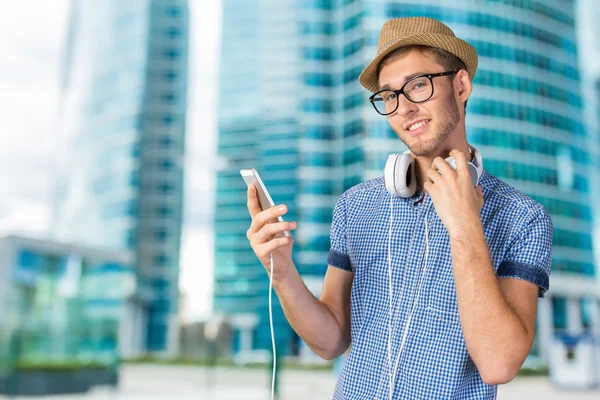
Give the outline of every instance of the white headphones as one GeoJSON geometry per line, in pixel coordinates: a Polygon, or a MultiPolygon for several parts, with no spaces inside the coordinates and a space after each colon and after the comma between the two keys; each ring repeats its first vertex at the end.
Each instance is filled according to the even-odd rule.
{"type": "MultiPolygon", "coordinates": [[[[412,300],[412,306],[403,330],[402,339],[400,347],[393,371],[390,371],[392,363],[391,347],[393,302],[392,287],[391,254],[391,246],[393,214],[393,198],[397,196],[405,198],[413,196],[416,191],[417,184],[413,157],[409,149],[403,153],[397,153],[389,155],[384,169],[384,183],[387,190],[390,194],[390,220],[388,250],[389,305],[390,307],[388,329],[388,361],[389,383],[389,399],[392,400],[393,392],[397,370],[407,336],[409,326],[412,319],[414,308],[419,296],[422,283],[422,276],[427,272],[428,244],[429,234],[427,216],[432,203],[430,203],[425,213],[425,227],[426,245],[424,263],[418,280],[419,284],[415,296],[412,300]]],[[[475,163],[469,160],[468,165],[472,183],[474,187],[479,184],[479,180],[483,172],[483,164],[481,156],[477,149],[470,145],[469,152],[475,156],[475,163]]],[[[456,171],[456,160],[452,157],[448,157],[444,160],[456,171]]]]}
{"type": "MultiPolygon", "coordinates": [[[[393,195],[405,198],[415,195],[417,185],[413,158],[409,149],[402,153],[397,153],[389,155],[385,166],[384,175],[385,186],[388,192],[393,195]]],[[[469,146],[469,152],[475,156],[476,164],[471,161],[467,162],[473,186],[477,186],[483,170],[483,165],[480,153],[476,148],[469,146]]],[[[454,169],[456,169],[455,159],[452,157],[448,157],[444,160],[454,169]]]]}

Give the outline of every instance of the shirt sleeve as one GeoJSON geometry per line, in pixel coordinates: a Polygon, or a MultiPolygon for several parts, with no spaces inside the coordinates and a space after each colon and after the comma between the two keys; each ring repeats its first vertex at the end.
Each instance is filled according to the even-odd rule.
{"type": "Polygon", "coordinates": [[[347,242],[347,228],[346,224],[347,220],[347,209],[346,205],[347,197],[347,192],[344,192],[338,200],[335,205],[333,212],[332,222],[330,232],[330,249],[328,255],[327,261],[329,265],[348,271],[353,271],[348,253],[347,242]]]}
{"type": "Polygon", "coordinates": [[[553,223],[545,208],[541,207],[539,209],[530,213],[524,220],[515,232],[507,253],[497,270],[497,277],[502,278],[515,278],[531,282],[538,286],[538,297],[542,298],[549,287],[549,280],[551,269],[551,254],[553,235],[553,223]]]}

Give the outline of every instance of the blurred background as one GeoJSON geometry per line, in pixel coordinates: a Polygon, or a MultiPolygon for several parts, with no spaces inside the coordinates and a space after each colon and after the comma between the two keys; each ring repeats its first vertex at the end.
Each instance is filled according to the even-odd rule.
{"type": "MultiPolygon", "coordinates": [[[[600,1],[593,0],[200,0],[24,0],[4,3],[0,19],[0,96],[3,124],[0,141],[0,398],[99,399],[264,399],[270,396],[272,360],[268,305],[268,278],[244,235],[250,223],[241,168],[257,168],[276,203],[290,206],[285,220],[298,221],[293,257],[309,289],[319,297],[326,268],[332,209],[344,189],[381,174],[388,154],[406,149],[388,125],[368,104],[368,93],[356,78],[375,53],[380,28],[389,17],[428,16],[441,20],[477,49],[480,63],[467,109],[467,140],[482,152],[485,169],[547,207],[554,221],[553,265],[549,293],[539,301],[535,344],[518,378],[499,388],[499,399],[525,399],[535,394],[549,399],[600,398],[600,168],[600,1]]],[[[330,399],[345,356],[329,362],[318,358],[290,328],[274,295],[274,319],[277,348],[277,391],[282,399],[330,399]]]]}

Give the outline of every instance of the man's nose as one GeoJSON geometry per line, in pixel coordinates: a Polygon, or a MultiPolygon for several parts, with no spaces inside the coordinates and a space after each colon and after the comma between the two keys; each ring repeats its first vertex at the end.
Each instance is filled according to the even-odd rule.
{"type": "Polygon", "coordinates": [[[405,94],[400,94],[398,97],[398,107],[396,111],[396,113],[402,116],[405,116],[410,114],[416,112],[418,108],[417,104],[412,102],[407,98],[405,94]]]}

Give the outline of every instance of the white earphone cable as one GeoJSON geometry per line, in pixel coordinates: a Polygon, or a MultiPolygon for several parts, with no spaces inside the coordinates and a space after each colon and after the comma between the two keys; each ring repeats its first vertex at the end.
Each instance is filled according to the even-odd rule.
{"type": "Polygon", "coordinates": [[[392,325],[393,300],[392,291],[393,287],[391,269],[391,242],[392,234],[393,212],[393,196],[390,196],[390,220],[389,231],[388,254],[388,267],[389,289],[389,303],[390,309],[389,313],[388,334],[388,362],[389,386],[389,399],[392,400],[393,392],[393,383],[394,381],[391,369],[392,364],[391,357],[391,347],[392,325]]]}
{"type": "Polygon", "coordinates": [[[421,291],[421,287],[423,283],[427,270],[428,248],[428,240],[429,236],[427,215],[432,203],[430,203],[425,214],[425,229],[426,245],[424,263],[423,270],[421,274],[412,307],[407,321],[405,327],[397,359],[395,365],[393,375],[394,379],[398,369],[401,356],[405,343],[406,338],[408,333],[408,328],[410,325],[414,311],[415,305],[418,300],[419,295],[421,291]]]}
{"type": "Polygon", "coordinates": [[[272,375],[271,396],[271,400],[275,399],[274,398],[275,379],[276,363],[276,351],[274,331],[273,323],[272,302],[272,295],[273,273],[273,256],[271,252],[270,257],[270,273],[269,296],[269,309],[270,325],[272,342],[273,352],[273,370],[272,375]]]}

